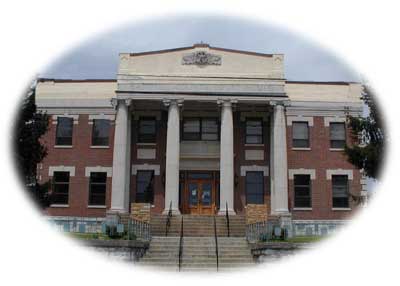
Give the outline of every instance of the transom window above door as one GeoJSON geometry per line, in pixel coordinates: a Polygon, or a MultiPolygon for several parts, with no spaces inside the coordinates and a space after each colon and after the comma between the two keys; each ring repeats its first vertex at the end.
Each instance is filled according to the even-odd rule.
{"type": "Polygon", "coordinates": [[[219,123],[217,118],[183,118],[183,125],[182,140],[187,141],[219,141],[219,123]]]}

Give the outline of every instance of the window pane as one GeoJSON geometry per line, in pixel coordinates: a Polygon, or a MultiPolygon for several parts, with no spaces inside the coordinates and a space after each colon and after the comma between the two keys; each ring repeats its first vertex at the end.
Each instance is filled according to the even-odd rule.
{"type": "Polygon", "coordinates": [[[150,118],[142,117],[139,119],[138,126],[138,142],[143,143],[152,143],[156,142],[156,119],[154,118],[150,118]]]}
{"type": "Polygon", "coordinates": [[[262,137],[260,136],[246,136],[246,143],[251,144],[262,144],[263,142],[262,137]]]}
{"type": "Polygon", "coordinates": [[[91,182],[96,183],[106,183],[107,175],[107,173],[105,172],[93,172],[91,173],[90,174],[90,178],[91,182]]]}
{"type": "Polygon", "coordinates": [[[97,146],[108,146],[109,138],[109,130],[110,124],[109,120],[105,119],[94,119],[93,122],[92,144],[92,145],[97,146]]]}
{"type": "Polygon", "coordinates": [[[56,145],[72,145],[72,140],[73,122],[73,118],[65,117],[58,117],[57,119],[56,140],[56,145]]]}
{"type": "Polygon", "coordinates": [[[247,119],[246,122],[246,143],[251,144],[262,144],[263,142],[263,132],[262,119],[247,119]]]}
{"type": "Polygon", "coordinates": [[[151,203],[153,203],[153,189],[154,171],[139,171],[137,172],[136,183],[136,202],[151,203]]]}
{"type": "Polygon", "coordinates": [[[264,176],[263,172],[246,172],[246,202],[249,204],[263,204],[264,202],[264,176]]]}
{"type": "Polygon", "coordinates": [[[343,123],[331,123],[330,126],[330,136],[331,140],[345,140],[345,124],[343,123]]]}
{"type": "Polygon", "coordinates": [[[184,122],[183,128],[184,132],[191,133],[200,133],[200,120],[198,119],[185,119],[184,122]]]}
{"type": "Polygon", "coordinates": [[[69,181],[69,172],[54,172],[53,177],[54,181],[58,183],[68,183],[69,181]]]}
{"type": "Polygon", "coordinates": [[[311,180],[310,175],[295,175],[294,178],[294,207],[311,207],[311,180]]]}
{"type": "Polygon", "coordinates": [[[53,177],[53,182],[52,203],[54,204],[68,204],[69,183],[69,172],[54,172],[53,177]]]}
{"type": "Polygon", "coordinates": [[[308,139],[308,134],[309,136],[308,129],[308,123],[306,122],[293,122],[292,127],[293,135],[293,139],[308,139]]]}
{"type": "Polygon", "coordinates": [[[332,183],[333,203],[333,207],[349,207],[349,200],[348,177],[345,175],[333,175],[332,178],[332,183]]]}
{"type": "Polygon", "coordinates": [[[217,120],[213,119],[203,119],[202,122],[202,132],[205,133],[218,133],[218,125],[217,120]]]}

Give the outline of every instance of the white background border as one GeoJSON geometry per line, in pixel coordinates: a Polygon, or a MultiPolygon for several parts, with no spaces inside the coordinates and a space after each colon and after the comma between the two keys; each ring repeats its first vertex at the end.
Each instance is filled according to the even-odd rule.
{"type": "Polygon", "coordinates": [[[133,20],[154,19],[167,13],[204,13],[232,15],[279,24],[321,43],[333,51],[358,70],[364,72],[379,94],[390,132],[391,147],[399,144],[399,125],[398,114],[399,104],[398,73],[400,48],[398,38],[399,16],[395,1],[232,1],[207,1],[116,1],[21,1],[3,1],[0,5],[0,33],[2,41],[0,57],[1,99],[2,105],[1,120],[2,136],[1,145],[2,157],[5,162],[1,167],[2,181],[1,200],[1,255],[3,263],[1,279],[2,285],[26,283],[45,285],[108,285],[147,284],[178,285],[182,284],[201,285],[205,283],[239,285],[254,283],[273,285],[305,284],[312,285],[366,284],[377,285],[391,284],[398,279],[399,236],[398,219],[399,197],[398,178],[394,164],[399,161],[398,148],[390,148],[384,179],[379,189],[380,193],[367,209],[344,231],[319,248],[272,266],[260,268],[256,275],[251,271],[232,274],[204,274],[194,279],[186,275],[166,274],[153,271],[147,275],[142,275],[137,268],[103,259],[98,255],[79,247],[72,241],[64,239],[54,232],[42,221],[20,189],[11,158],[10,136],[19,96],[35,74],[67,50],[93,35],[110,29],[133,20]]]}

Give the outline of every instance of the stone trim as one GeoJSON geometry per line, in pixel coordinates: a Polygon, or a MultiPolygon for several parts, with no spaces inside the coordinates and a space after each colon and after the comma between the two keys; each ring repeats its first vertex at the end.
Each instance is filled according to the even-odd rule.
{"type": "Polygon", "coordinates": [[[300,115],[296,116],[287,116],[287,126],[292,126],[292,123],[295,122],[307,122],[309,127],[312,127],[314,122],[312,116],[303,116],[300,115]]]}
{"type": "Polygon", "coordinates": [[[326,176],[327,180],[331,180],[332,179],[332,175],[347,175],[349,180],[353,180],[353,170],[349,169],[327,169],[326,172],[326,176]]]}
{"type": "Polygon", "coordinates": [[[346,121],[346,117],[342,117],[337,116],[333,117],[324,117],[324,125],[325,127],[329,127],[329,126],[331,122],[336,123],[345,123],[346,121]]]}
{"type": "Polygon", "coordinates": [[[246,176],[246,172],[251,171],[260,171],[264,172],[264,176],[268,176],[269,174],[269,166],[262,166],[256,165],[252,165],[250,166],[241,166],[240,171],[241,176],[246,176]]]}
{"type": "Polygon", "coordinates": [[[90,173],[95,172],[105,172],[107,173],[107,177],[112,177],[112,167],[94,166],[92,167],[85,167],[85,177],[90,177],[90,173]]]}
{"type": "Polygon", "coordinates": [[[132,165],[132,175],[137,175],[137,171],[144,170],[154,170],[154,174],[156,175],[160,175],[160,165],[142,164],[138,164],[136,165],[132,165]]]}
{"type": "Polygon", "coordinates": [[[139,120],[140,117],[155,117],[157,121],[161,120],[161,111],[154,111],[150,110],[144,111],[139,111],[139,110],[134,112],[134,119],[135,121],[139,120]]]}
{"type": "Polygon", "coordinates": [[[246,118],[262,118],[264,122],[267,122],[269,118],[269,114],[265,112],[259,112],[253,111],[255,112],[240,112],[240,121],[242,121],[242,122],[246,121],[246,118]]]}
{"type": "Polygon", "coordinates": [[[78,114],[72,115],[65,113],[67,114],[62,114],[52,115],[52,124],[57,124],[58,117],[62,117],[73,118],[73,125],[78,124],[79,119],[79,115],[78,114]]]}
{"type": "Polygon", "coordinates": [[[53,178],[54,172],[69,172],[71,177],[75,176],[75,166],[66,166],[60,165],[62,166],[49,166],[49,176],[53,178]]]}
{"type": "Polygon", "coordinates": [[[316,178],[316,170],[314,169],[307,169],[301,168],[297,169],[289,169],[288,172],[290,181],[294,179],[294,175],[310,175],[310,178],[313,180],[317,179],[316,178]]]}
{"type": "Polygon", "coordinates": [[[89,122],[88,123],[89,125],[93,125],[93,120],[98,119],[106,119],[112,121],[110,122],[115,121],[115,115],[111,114],[105,114],[101,113],[103,114],[93,114],[89,115],[89,119],[88,117],[89,122]]]}

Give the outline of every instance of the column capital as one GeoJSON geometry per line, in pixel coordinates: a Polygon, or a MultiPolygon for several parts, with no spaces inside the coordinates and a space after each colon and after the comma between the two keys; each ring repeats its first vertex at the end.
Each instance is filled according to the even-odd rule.
{"type": "Polygon", "coordinates": [[[128,107],[130,107],[132,104],[132,99],[126,99],[112,98],[111,100],[111,104],[114,109],[117,109],[119,104],[122,102],[124,102],[124,104],[128,107]]]}
{"type": "Polygon", "coordinates": [[[238,100],[237,99],[233,99],[229,98],[225,99],[220,98],[218,99],[217,100],[217,104],[220,106],[228,107],[232,107],[234,104],[238,103],[238,100]]]}
{"type": "Polygon", "coordinates": [[[269,105],[276,107],[274,106],[281,106],[283,107],[290,106],[290,102],[289,101],[277,100],[272,100],[269,103],[269,105]]]}
{"type": "Polygon", "coordinates": [[[176,106],[181,107],[183,104],[184,100],[182,99],[163,99],[163,104],[167,107],[174,105],[178,105],[176,106]]]}

